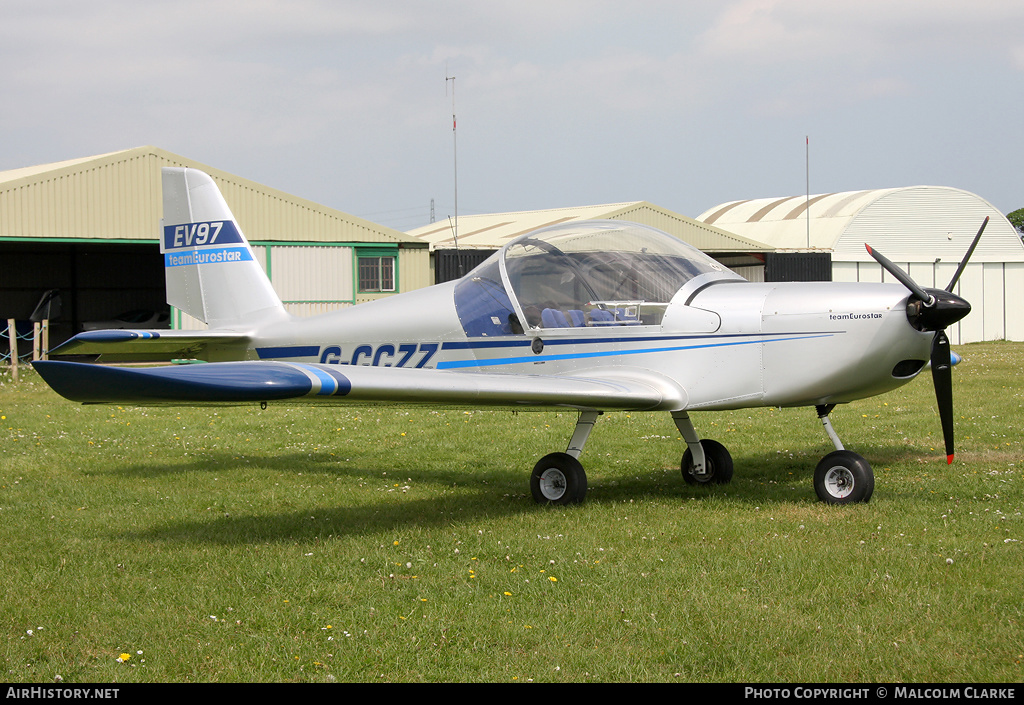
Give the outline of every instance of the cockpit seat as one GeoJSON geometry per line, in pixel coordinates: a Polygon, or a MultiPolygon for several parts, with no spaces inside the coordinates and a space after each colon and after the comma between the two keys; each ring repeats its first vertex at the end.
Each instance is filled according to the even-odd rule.
{"type": "Polygon", "coordinates": [[[551,308],[542,309],[541,320],[543,328],[566,328],[571,326],[562,310],[551,308]]]}

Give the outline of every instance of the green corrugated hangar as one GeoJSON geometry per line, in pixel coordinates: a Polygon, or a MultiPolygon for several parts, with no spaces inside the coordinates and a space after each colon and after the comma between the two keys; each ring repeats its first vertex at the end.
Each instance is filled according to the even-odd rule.
{"type": "MultiPolygon", "coordinates": [[[[59,299],[51,299],[51,347],[80,331],[86,322],[109,320],[122,312],[166,310],[163,267],[159,246],[162,207],[160,167],[196,167],[210,174],[218,184],[287,309],[298,315],[311,315],[431,284],[427,244],[403,233],[265,186],[158,148],[150,146],[0,173],[0,319],[29,320],[45,293],[56,291],[59,299]]],[[[179,311],[171,311],[167,325],[177,328],[196,328],[204,325],[179,311]]]]}
{"type": "MultiPolygon", "coordinates": [[[[150,146],[0,173],[0,318],[28,322],[48,292],[58,295],[50,300],[51,347],[83,329],[83,325],[134,310],[157,312],[166,309],[163,264],[159,251],[161,209],[160,166],[187,166],[201,169],[214,177],[287,309],[298,315],[313,315],[457,277],[517,235],[550,225],[585,219],[623,219],[657,227],[701,249],[753,281],[813,280],[880,281],[884,273],[862,248],[867,241],[905,269],[923,286],[945,286],[984,216],[992,217],[985,236],[957,288],[976,310],[949,332],[954,343],[999,339],[1024,340],[1024,320],[1014,314],[1024,295],[1024,244],[1004,216],[978,196],[958,189],[924,186],[729,202],[715,207],[693,219],[643,201],[557,209],[463,216],[403,233],[300,198],[150,146]]],[[[171,311],[166,326],[196,329],[204,325],[179,311],[171,311]]],[[[137,327],[159,327],[148,320],[137,327]]]]}

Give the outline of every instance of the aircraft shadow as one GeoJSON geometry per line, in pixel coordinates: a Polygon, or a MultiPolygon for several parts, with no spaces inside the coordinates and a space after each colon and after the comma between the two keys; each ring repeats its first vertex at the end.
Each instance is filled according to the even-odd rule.
{"type": "MultiPolygon", "coordinates": [[[[336,476],[379,485],[379,491],[392,495],[383,501],[345,506],[310,506],[308,498],[293,501],[284,495],[282,503],[304,505],[301,509],[243,515],[240,511],[212,520],[187,520],[139,531],[119,533],[117,537],[163,541],[198,541],[222,544],[238,544],[313,539],[326,536],[358,536],[410,527],[441,526],[545,509],[536,505],[529,496],[528,475],[523,471],[486,466],[420,469],[398,468],[386,471],[357,462],[343,462],[326,453],[312,453],[240,456],[207,452],[174,464],[131,465],[110,469],[107,473],[132,478],[225,474],[258,470],[267,476],[277,473],[336,476]],[[421,489],[431,495],[420,500],[413,495],[421,489]],[[411,488],[404,493],[393,484],[411,488]]],[[[338,487],[339,496],[345,488],[338,487]]],[[[323,500],[330,502],[329,493],[323,500]]]]}
{"type": "MultiPolygon", "coordinates": [[[[195,473],[227,473],[257,469],[263,472],[334,475],[381,482],[380,491],[395,492],[389,500],[345,506],[307,506],[294,510],[248,514],[228,512],[217,519],[185,520],[149,529],[118,534],[118,537],[154,541],[197,541],[218,544],[239,544],[319,539],[328,536],[355,536],[398,531],[405,527],[439,527],[538,511],[574,512],[574,508],[538,507],[529,495],[527,471],[520,469],[507,469],[486,465],[470,468],[412,470],[404,467],[394,470],[394,483],[411,487],[406,493],[386,486],[392,478],[382,476],[382,469],[340,462],[336,457],[321,453],[237,457],[230,454],[207,454],[202,458],[184,458],[180,464],[118,467],[107,472],[136,478],[195,473]],[[414,496],[421,486],[431,495],[421,499],[414,496]]],[[[790,460],[766,461],[763,456],[736,457],[736,476],[730,485],[691,486],[684,482],[678,469],[667,466],[625,476],[611,476],[594,467],[587,502],[593,504],[626,502],[646,499],[696,501],[724,495],[739,503],[785,503],[803,499],[816,502],[812,491],[795,497],[791,484],[808,485],[816,463],[816,454],[790,460]]],[[[877,466],[920,454],[914,449],[894,446],[871,449],[877,466]]]]}

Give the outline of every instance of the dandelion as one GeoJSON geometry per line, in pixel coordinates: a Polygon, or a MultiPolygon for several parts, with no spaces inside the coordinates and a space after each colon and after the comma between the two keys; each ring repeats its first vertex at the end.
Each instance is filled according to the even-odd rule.
{"type": "Polygon", "coordinates": [[[552,576],[547,579],[552,582],[557,582],[557,578],[556,578],[552,576]]]}
{"type": "Polygon", "coordinates": [[[121,653],[117,659],[118,663],[124,663],[130,660],[131,658],[131,654],[125,653],[121,653]]]}

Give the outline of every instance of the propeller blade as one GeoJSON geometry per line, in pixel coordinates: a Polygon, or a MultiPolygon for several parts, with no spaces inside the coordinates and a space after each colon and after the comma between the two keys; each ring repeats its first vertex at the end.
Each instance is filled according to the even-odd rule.
{"type": "Polygon", "coordinates": [[[929,307],[935,304],[935,297],[929,294],[912,279],[909,275],[883,255],[872,249],[869,244],[864,243],[867,251],[879,264],[895,278],[905,286],[927,306],[929,307]]]}
{"type": "Polygon", "coordinates": [[[979,241],[982,234],[989,221],[989,216],[986,216],[978,232],[954,276],[945,290],[951,292],[962,274],[979,241]]]}
{"type": "Polygon", "coordinates": [[[952,392],[951,357],[949,341],[943,330],[939,330],[934,337],[931,355],[931,365],[933,380],[943,433],[947,463],[952,464],[954,457],[953,405],[952,392]]]}
{"type": "Polygon", "coordinates": [[[966,267],[989,221],[986,217],[951,281],[945,290],[932,289],[926,290],[919,286],[906,272],[866,244],[867,251],[883,268],[910,290],[919,301],[908,303],[908,319],[917,330],[935,330],[931,355],[931,365],[933,380],[943,433],[947,463],[952,464],[954,457],[954,443],[951,354],[948,338],[944,331],[945,327],[961,319],[970,312],[970,305],[960,297],[953,295],[952,291],[966,267]]]}

